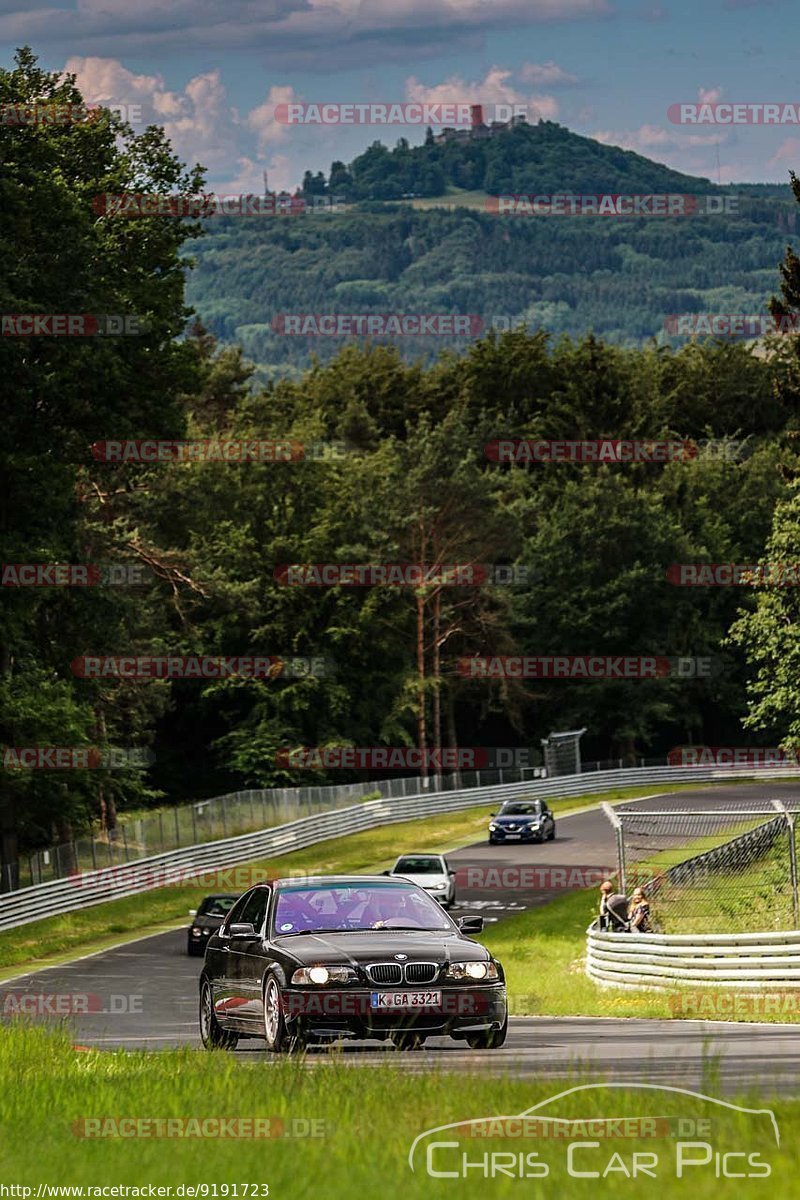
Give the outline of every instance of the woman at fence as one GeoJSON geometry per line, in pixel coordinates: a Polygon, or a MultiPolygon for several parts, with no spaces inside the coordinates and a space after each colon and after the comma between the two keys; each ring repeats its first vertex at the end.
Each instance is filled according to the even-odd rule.
{"type": "Polygon", "coordinates": [[[646,933],[650,931],[650,908],[649,903],[641,887],[636,887],[632,894],[628,915],[630,932],[646,933]]]}

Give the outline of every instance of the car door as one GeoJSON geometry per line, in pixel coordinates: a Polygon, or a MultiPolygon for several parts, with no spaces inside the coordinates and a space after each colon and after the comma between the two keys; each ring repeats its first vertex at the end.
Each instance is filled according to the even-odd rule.
{"type": "Polygon", "coordinates": [[[236,1018],[249,1028],[263,1029],[263,1011],[261,985],[265,965],[264,942],[264,930],[271,889],[265,886],[259,886],[246,897],[241,911],[237,916],[236,923],[251,924],[254,928],[254,934],[247,936],[234,936],[230,937],[229,968],[232,990],[236,1000],[236,1018]]]}
{"type": "Polygon", "coordinates": [[[242,913],[251,893],[246,893],[231,908],[216,935],[212,939],[206,955],[206,971],[211,983],[214,1007],[217,1018],[225,1023],[236,1019],[238,1001],[232,971],[231,949],[232,941],[228,930],[232,923],[242,920],[242,913]]]}
{"type": "Polygon", "coordinates": [[[442,856],[441,860],[444,874],[447,879],[449,884],[448,897],[448,902],[453,903],[455,899],[455,872],[450,865],[446,857],[442,856]]]}

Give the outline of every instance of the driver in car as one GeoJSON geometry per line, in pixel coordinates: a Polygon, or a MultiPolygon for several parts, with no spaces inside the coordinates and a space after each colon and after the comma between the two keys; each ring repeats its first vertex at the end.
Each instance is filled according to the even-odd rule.
{"type": "Polygon", "coordinates": [[[415,915],[406,895],[397,889],[386,889],[364,914],[365,921],[372,928],[380,929],[389,927],[389,922],[397,921],[405,925],[420,925],[415,915]]]}

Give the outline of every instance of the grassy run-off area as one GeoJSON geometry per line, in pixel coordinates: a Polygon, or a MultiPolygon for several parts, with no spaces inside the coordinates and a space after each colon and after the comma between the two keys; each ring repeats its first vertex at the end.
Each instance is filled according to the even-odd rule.
{"type": "MultiPolygon", "coordinates": [[[[485,836],[491,804],[456,812],[390,825],[323,843],[261,862],[243,865],[221,873],[218,881],[206,875],[196,886],[189,883],[156,889],[26,925],[0,934],[0,980],[28,966],[44,966],[71,956],[76,957],[136,937],[188,922],[188,913],[209,891],[246,891],[251,881],[293,872],[324,873],[368,873],[388,868],[399,854],[415,850],[444,851],[471,844],[485,836]]],[[[653,786],[626,789],[549,801],[556,815],[604,801],[634,799],[653,794],[653,786]]],[[[672,792],[697,787],[691,784],[659,790],[672,792]]]]}
{"type": "MultiPolygon", "coordinates": [[[[692,984],[669,991],[598,986],[584,974],[585,930],[596,915],[596,893],[583,890],[560,897],[542,907],[528,910],[487,928],[479,939],[505,964],[509,981],[510,1013],[517,1015],[589,1016],[669,1018],[693,1017],[722,1020],[794,1022],[800,1018],[800,991],[781,991],[750,998],[741,995],[733,1004],[734,984],[727,988],[702,989],[692,984]]],[[[707,932],[734,933],[792,929],[792,910],[786,846],[779,846],[741,872],[713,874],[695,886],[676,887],[658,895],[653,911],[661,926],[671,932],[707,932]]],[[[642,875],[654,873],[730,838],[731,830],[653,856],[636,865],[642,875]]]]}
{"type": "Polygon", "coordinates": [[[739,1174],[730,1193],[754,1198],[797,1195],[800,1149],[800,1101],[746,1095],[724,1098],[735,1109],[719,1103],[713,1062],[708,1062],[700,1095],[660,1089],[594,1087],[552,1099],[581,1083],[581,1079],[527,1080],[482,1072],[480,1060],[468,1076],[409,1071],[417,1055],[361,1070],[340,1063],[334,1051],[313,1064],[291,1059],[244,1062],[225,1052],[159,1051],[144,1053],[77,1052],[64,1034],[15,1026],[0,1039],[0,1173],[2,1184],[29,1187],[34,1199],[41,1184],[84,1186],[171,1187],[175,1197],[181,1184],[220,1197],[264,1196],[301,1198],[400,1197],[409,1200],[520,1196],[555,1197],[639,1196],[656,1187],[659,1197],[717,1198],[724,1169],[739,1174]],[[526,1112],[539,1104],[537,1115],[571,1121],[609,1120],[599,1128],[541,1120],[524,1126],[486,1122],[526,1112]],[[207,1119],[260,1120],[260,1125],[227,1126],[228,1137],[207,1119]],[[634,1152],[649,1172],[631,1179],[634,1152]],[[628,1117],[643,1123],[625,1129],[610,1119],[628,1117]],[[155,1125],[170,1118],[181,1125],[155,1125]],[[575,1144],[569,1170],[569,1143],[575,1144]]]}

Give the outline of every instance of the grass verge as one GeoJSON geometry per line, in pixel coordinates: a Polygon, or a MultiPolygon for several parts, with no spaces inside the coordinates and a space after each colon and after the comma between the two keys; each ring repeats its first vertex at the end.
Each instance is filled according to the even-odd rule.
{"type": "Polygon", "coordinates": [[[722,1021],[793,1023],[800,1015],[800,992],[794,990],[752,995],[737,987],[705,989],[690,985],[663,992],[642,989],[603,987],[589,979],[585,973],[585,929],[596,914],[596,896],[593,891],[583,891],[560,897],[545,905],[513,916],[485,929],[479,940],[503,963],[508,980],[509,1010],[514,1015],[583,1016],[678,1019],[695,1018],[722,1021]]]}
{"type": "Polygon", "coordinates": [[[85,1198],[108,1186],[147,1189],[149,1185],[173,1188],[172,1196],[257,1197],[307,1197],[322,1195],[328,1200],[377,1195],[414,1200],[516,1196],[596,1198],[603,1171],[612,1164],[600,1187],[606,1197],[643,1195],[641,1178],[631,1182],[633,1152],[645,1153],[660,1197],[717,1198],[720,1189],[719,1154],[747,1152],[729,1161],[728,1169],[739,1171],[748,1198],[796,1195],[800,1158],[800,1101],[743,1096],[735,1102],[760,1112],[746,1113],[680,1092],[595,1088],[552,1101],[542,1112],[565,1119],[649,1118],[656,1134],[620,1137],[618,1121],[605,1140],[579,1126],[569,1135],[548,1136],[553,1124],[502,1131],[495,1125],[446,1130],[422,1141],[409,1167],[409,1152],[420,1133],[451,1123],[518,1114],[582,1081],[577,1070],[570,1080],[531,1080],[485,1074],[478,1063],[469,1076],[402,1070],[422,1057],[387,1051],[387,1063],[359,1070],[332,1054],[313,1066],[293,1060],[242,1062],[224,1052],[76,1053],[65,1034],[21,1027],[3,1033],[0,1050],[0,1120],[4,1183],[26,1186],[35,1199],[38,1185],[83,1186],[85,1198]],[[202,1137],[208,1119],[261,1119],[262,1137],[202,1137]],[[160,1136],[142,1136],[143,1121],[177,1119],[194,1122],[195,1136],[160,1136]],[[691,1134],[698,1120],[710,1121],[708,1160],[691,1134]],[[133,1119],[125,1136],[112,1137],[108,1119],[133,1119]],[[430,1166],[451,1175],[434,1177],[426,1170],[426,1151],[433,1141],[447,1144],[431,1149],[430,1166]],[[694,1160],[677,1179],[678,1155],[694,1160]],[[568,1142],[577,1142],[571,1174],[568,1168],[568,1142]],[[782,1137],[779,1149],[769,1110],[773,1110],[782,1137]],[[592,1178],[575,1176],[577,1171],[598,1173],[592,1178]],[[501,1153],[503,1170],[493,1169],[501,1153]]]}

